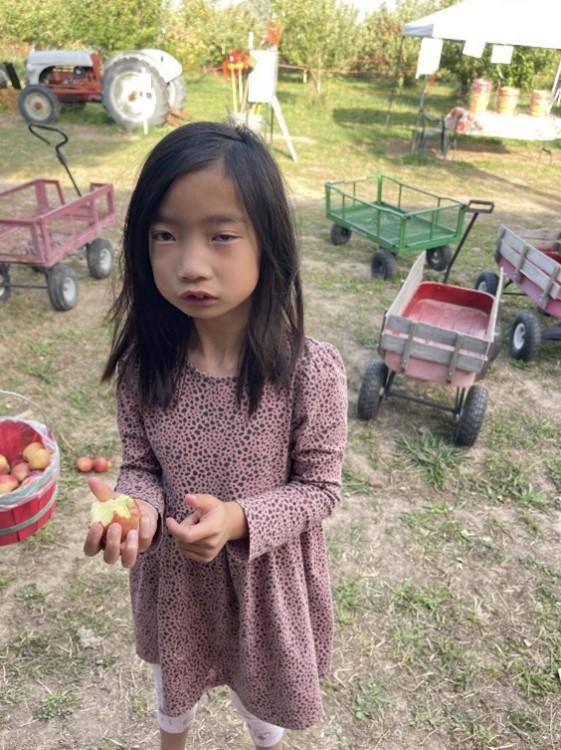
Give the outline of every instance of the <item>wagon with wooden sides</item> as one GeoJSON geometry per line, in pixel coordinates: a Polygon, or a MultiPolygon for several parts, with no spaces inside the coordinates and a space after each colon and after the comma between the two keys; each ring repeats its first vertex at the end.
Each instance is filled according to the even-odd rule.
{"type": "MultiPolygon", "coordinates": [[[[561,234],[554,232],[524,232],[522,237],[504,225],[499,228],[495,256],[495,261],[506,277],[503,290],[514,284],[520,291],[514,292],[503,291],[504,294],[513,294],[529,297],[541,312],[548,316],[561,319],[561,234]]],[[[524,310],[517,315],[511,327],[509,337],[509,352],[513,358],[528,361],[536,356],[542,341],[547,340],[561,341],[561,321],[542,328],[538,315],[529,310],[524,310]]],[[[476,281],[475,288],[494,294],[499,294],[499,274],[487,271],[481,273],[476,281]]]]}
{"type": "Polygon", "coordinates": [[[370,362],[361,384],[358,401],[358,415],[362,420],[375,418],[384,399],[392,396],[453,413],[455,421],[454,443],[463,446],[471,446],[476,440],[483,422],[488,400],[488,390],[475,382],[482,378],[498,350],[498,341],[496,329],[500,296],[439,282],[423,280],[424,257],[419,255],[395,299],[384,315],[378,347],[379,357],[370,362]],[[451,386],[455,389],[454,406],[421,398],[394,387],[396,377],[401,375],[433,383],[451,386]]]}
{"type": "Polygon", "coordinates": [[[78,251],[85,250],[87,264],[90,276],[100,279],[110,275],[113,264],[113,250],[110,242],[100,237],[101,231],[115,223],[114,189],[111,184],[91,183],[88,192],[82,194],[71,175],[61,148],[68,140],[64,132],[49,126],[29,125],[31,132],[49,145],[53,145],[37,130],[54,132],[59,141],[54,144],[57,156],[67,171],[77,193],[76,198],[67,201],[59,180],[39,178],[0,192],[0,303],[7,301],[13,287],[47,290],[53,308],[62,311],[71,309],[76,304],[78,296],[78,280],[71,266],[62,261],[78,251]],[[43,283],[14,283],[11,274],[11,266],[31,266],[44,279],[43,283]]]}
{"type": "Polygon", "coordinates": [[[330,233],[331,242],[335,245],[342,245],[348,242],[353,231],[375,243],[377,248],[371,259],[371,272],[373,277],[391,279],[395,272],[395,258],[401,254],[426,252],[426,264],[434,270],[443,271],[448,267],[452,256],[451,244],[456,243],[463,245],[474,223],[472,221],[464,231],[465,214],[474,202],[480,205],[485,201],[471,201],[467,204],[411,186],[381,174],[374,174],[361,179],[346,181],[333,181],[325,183],[325,200],[326,216],[333,222],[330,233]]]}

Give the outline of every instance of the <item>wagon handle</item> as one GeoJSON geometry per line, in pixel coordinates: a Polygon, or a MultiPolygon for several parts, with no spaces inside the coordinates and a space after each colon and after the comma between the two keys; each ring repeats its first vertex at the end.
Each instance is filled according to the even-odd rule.
{"type": "Polygon", "coordinates": [[[448,265],[443,279],[443,283],[447,283],[452,268],[477,218],[480,213],[485,213],[489,214],[493,212],[494,208],[494,202],[485,200],[471,199],[466,206],[466,212],[470,212],[472,215],[469,222],[448,265]]]}
{"type": "Polygon", "coordinates": [[[70,171],[66,157],[62,151],[62,147],[69,141],[68,136],[61,130],[57,128],[45,125],[36,124],[28,124],[29,131],[36,137],[45,143],[50,146],[54,146],[57,158],[66,171],[78,196],[81,197],[81,193],[70,171]],[[38,132],[36,132],[37,129],[46,130],[62,136],[62,140],[54,144],[38,132]]]}
{"type": "Polygon", "coordinates": [[[485,200],[471,199],[466,206],[466,210],[471,213],[485,213],[489,214],[493,212],[495,206],[494,202],[485,200]]]}

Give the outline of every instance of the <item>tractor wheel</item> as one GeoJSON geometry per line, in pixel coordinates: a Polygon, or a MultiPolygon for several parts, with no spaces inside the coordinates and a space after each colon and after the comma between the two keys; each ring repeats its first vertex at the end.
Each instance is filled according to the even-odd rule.
{"type": "Polygon", "coordinates": [[[113,263],[113,248],[111,243],[107,239],[99,238],[88,244],[86,251],[86,256],[89,273],[93,278],[98,279],[105,278],[111,274],[113,263]]]}
{"type": "Polygon", "coordinates": [[[168,99],[168,107],[181,110],[186,102],[187,92],[185,80],[182,76],[178,76],[170,81],[167,85],[168,99]]]}
{"type": "Polygon", "coordinates": [[[452,256],[451,248],[448,245],[444,246],[433,248],[426,251],[426,264],[432,269],[438,271],[445,271],[449,264],[452,256]]]}
{"type": "Polygon", "coordinates": [[[349,240],[352,234],[351,230],[346,227],[333,223],[330,232],[330,239],[332,244],[338,246],[346,244],[349,240]]]}
{"type": "Polygon", "coordinates": [[[11,289],[9,269],[9,265],[1,262],[0,267],[0,304],[2,304],[7,301],[7,300],[10,295],[11,289]]]}
{"type": "Polygon", "coordinates": [[[102,103],[110,118],[123,128],[130,129],[142,125],[145,121],[150,125],[160,125],[164,123],[168,112],[168,93],[166,83],[154,66],[143,60],[131,56],[121,57],[106,66],[102,86],[102,103]],[[150,79],[150,90],[146,92],[146,81],[150,79]]]}
{"type": "Polygon", "coordinates": [[[454,441],[457,446],[470,447],[475,443],[482,425],[486,410],[488,399],[488,392],[485,387],[478,385],[473,385],[469,390],[459,417],[454,437],[454,441]]]}
{"type": "Polygon", "coordinates": [[[66,311],[72,309],[76,304],[78,297],[78,283],[73,270],[69,267],[60,263],[53,266],[49,271],[47,277],[47,286],[49,298],[52,306],[55,310],[62,311],[66,311]]]}
{"type": "Polygon", "coordinates": [[[371,262],[371,274],[373,278],[378,278],[384,280],[392,279],[395,273],[395,259],[391,252],[387,250],[382,250],[374,252],[371,262]]]}
{"type": "Polygon", "coordinates": [[[367,369],[362,382],[359,393],[357,411],[359,419],[364,420],[374,419],[378,412],[384,393],[384,389],[388,373],[388,369],[384,362],[376,359],[371,361],[367,369]]]}
{"type": "Polygon", "coordinates": [[[538,318],[532,312],[522,312],[516,318],[511,329],[509,343],[509,352],[514,359],[522,360],[527,362],[534,358],[541,344],[541,330],[538,318]]]}
{"type": "Polygon", "coordinates": [[[486,292],[490,294],[495,295],[498,288],[499,280],[499,276],[493,272],[482,272],[477,278],[474,287],[476,290],[486,292]]]}
{"type": "Polygon", "coordinates": [[[33,84],[25,87],[20,94],[18,100],[18,106],[21,113],[26,122],[33,124],[52,124],[58,120],[61,106],[60,101],[56,95],[46,86],[39,84],[33,84]]]}

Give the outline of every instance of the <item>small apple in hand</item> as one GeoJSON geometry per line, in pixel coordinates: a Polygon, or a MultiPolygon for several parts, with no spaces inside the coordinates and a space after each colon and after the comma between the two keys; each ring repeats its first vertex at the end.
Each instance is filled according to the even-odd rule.
{"type": "Polygon", "coordinates": [[[87,473],[93,470],[94,464],[94,460],[87,456],[82,456],[77,459],[76,463],[76,467],[79,471],[83,473],[87,473]]]}
{"type": "Polygon", "coordinates": [[[121,525],[121,542],[125,539],[129,531],[133,530],[138,530],[140,521],[140,509],[138,503],[132,498],[127,495],[119,494],[112,498],[104,501],[95,500],[91,506],[90,520],[91,524],[100,523],[104,528],[104,533],[99,546],[103,547],[105,542],[105,535],[109,526],[114,523],[121,525]]]}
{"type": "Polygon", "coordinates": [[[108,471],[111,467],[110,463],[105,457],[101,456],[96,458],[93,462],[93,467],[94,471],[100,473],[104,473],[108,471]]]}

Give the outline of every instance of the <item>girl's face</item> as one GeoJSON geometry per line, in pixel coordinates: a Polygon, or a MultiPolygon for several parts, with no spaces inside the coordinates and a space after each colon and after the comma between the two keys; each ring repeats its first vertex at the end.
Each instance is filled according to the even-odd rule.
{"type": "Polygon", "coordinates": [[[230,319],[245,325],[249,314],[251,297],[259,278],[260,250],[251,222],[238,196],[232,179],[224,175],[222,163],[217,163],[198,171],[187,174],[175,180],[164,197],[149,229],[150,260],[157,289],[168,302],[192,318],[201,320],[230,319]]]}

